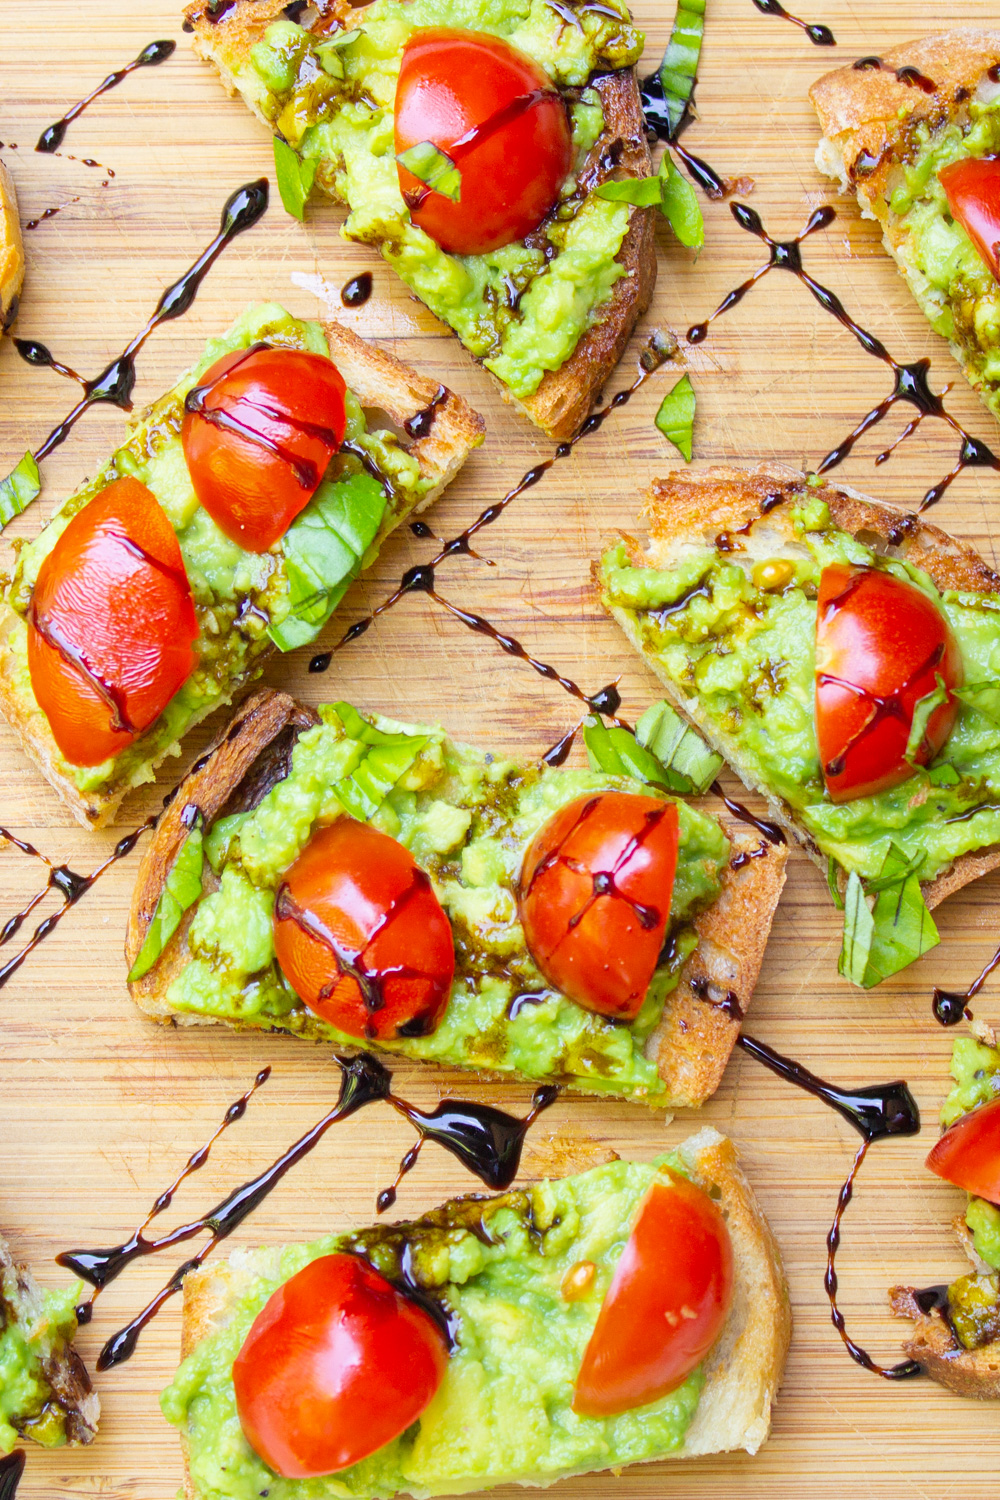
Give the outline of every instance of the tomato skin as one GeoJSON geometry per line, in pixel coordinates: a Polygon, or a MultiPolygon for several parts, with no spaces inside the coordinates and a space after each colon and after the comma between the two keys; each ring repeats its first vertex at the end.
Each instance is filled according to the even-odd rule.
{"type": "Polygon", "coordinates": [[[520,879],[519,912],[530,954],[547,980],[577,1003],[600,1014],[629,1019],[638,1014],[663,947],[676,866],[679,830],[677,808],[671,803],[635,794],[612,791],[581,796],[556,813],[538,832],[525,854],[520,879]]]}
{"type": "Polygon", "coordinates": [[[932,1172],[977,1196],[1000,1206],[1000,1098],[979,1107],[962,1117],[944,1132],[927,1156],[926,1165],[932,1172]]]}
{"type": "Polygon", "coordinates": [[[132,477],[113,481],[72,518],[41,565],[33,591],[28,624],[28,662],[34,695],[65,758],[74,765],[95,765],[122,752],[155,721],[198,664],[194,645],[199,634],[192,596],[176,534],[151,490],[132,477]],[[84,659],[106,688],[103,694],[87,673],[67,659],[52,641],[56,637],[84,659]]]}
{"type": "Polygon", "coordinates": [[[574,159],[567,108],[546,74],[528,57],[499,37],[463,29],[436,27],[415,32],[404,49],[395,103],[395,153],[428,140],[454,159],[463,175],[459,202],[431,190],[402,166],[398,167],[400,187],[413,221],[449,254],[481,254],[521,239],[535,229],[553,206],[574,159]],[[513,102],[540,91],[545,95],[520,111],[513,102]],[[480,137],[464,147],[460,143],[469,131],[479,129],[480,137]],[[495,128],[483,128],[494,119],[495,128]]]}
{"type": "Polygon", "coordinates": [[[211,366],[187,400],[181,435],[185,457],[198,500],[227,537],[251,552],[265,552],[279,540],[315,492],[333,455],[341,446],[346,428],[345,381],[331,360],[305,351],[266,346],[229,353],[211,366]],[[264,442],[242,435],[225,424],[234,422],[260,435],[264,442]],[[204,413],[223,413],[213,419],[204,413]]]}
{"type": "Polygon", "coordinates": [[[1000,282],[1000,156],[960,159],[943,168],[938,175],[947,197],[952,216],[968,234],[981,258],[996,279],[1000,282]]]}
{"type": "Polygon", "coordinates": [[[655,1181],[640,1202],[632,1231],[612,1278],[584,1355],[575,1388],[572,1410],[585,1417],[608,1417],[655,1401],[680,1386],[710,1351],[726,1322],[733,1294],[733,1252],[723,1213],[705,1192],[678,1174],[664,1170],[670,1185],[655,1181]]]}
{"type": "Polygon", "coordinates": [[[455,963],[452,929],[427,876],[404,847],[386,833],[345,816],[315,834],[285,876],[275,903],[274,938],[278,963],[304,1003],[320,1017],[355,1037],[385,1040],[403,1034],[424,1035],[434,1031],[448,1004],[455,963]],[[342,967],[330,942],[315,934],[326,934],[336,945],[347,968],[342,967]],[[361,984],[366,986],[372,1006],[366,1004],[361,984]]]}
{"type": "MultiPolygon", "coordinates": [[[[915,770],[904,758],[917,701],[935,690],[938,675],[950,691],[965,681],[961,653],[945,617],[934,602],[916,586],[881,570],[834,564],[823,569],[818,592],[816,647],[816,723],[818,747],[828,794],[835,803],[872,795],[905,781],[915,770]]],[[[914,759],[927,765],[941,750],[955,722],[959,702],[952,695],[930,715],[923,744],[914,759]]]]}
{"type": "Polygon", "coordinates": [[[269,1467],[285,1478],[304,1478],[337,1472],[354,1464],[391,1441],[420,1416],[440,1386],[449,1358],[443,1333],[429,1313],[406,1298],[369,1265],[354,1255],[336,1253],[311,1262],[275,1291],[254,1322],[232,1367],[239,1419],[249,1443],[269,1467]]]}

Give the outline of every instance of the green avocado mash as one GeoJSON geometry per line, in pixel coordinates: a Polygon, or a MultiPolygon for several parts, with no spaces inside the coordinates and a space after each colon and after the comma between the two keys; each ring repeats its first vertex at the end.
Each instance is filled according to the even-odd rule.
{"type": "Polygon", "coordinates": [[[794,574],[783,587],[768,591],[757,585],[762,559],[739,551],[693,550],[668,570],[632,566],[623,542],[605,553],[600,568],[603,601],[638,638],[642,650],[684,698],[697,701],[697,719],[738,749],[742,775],[784,800],[820,850],[848,872],[871,878],[880,872],[891,844],[918,865],[919,880],[928,882],[965,853],[1000,841],[1000,595],[938,591],[928,576],[911,565],[881,556],[831,522],[822,486],[805,488],[794,512],[796,539],[782,554],[794,562],[794,574]],[[822,568],[837,561],[880,567],[914,583],[939,603],[961,648],[966,677],[957,721],[937,761],[891,790],[836,805],[828,798],[821,773],[814,722],[816,594],[822,568]]]}
{"type": "Polygon", "coordinates": [[[0,1456],[8,1452],[20,1436],[52,1449],[67,1442],[67,1413],[52,1390],[49,1367],[50,1357],[63,1358],[78,1328],[74,1308],[79,1292],[79,1286],[43,1293],[36,1301],[20,1284],[18,1270],[11,1264],[0,1263],[0,1456]]]}
{"type": "Polygon", "coordinates": [[[643,1051],[697,938],[690,919],[717,896],[730,845],[717,822],[679,801],[680,847],[664,952],[640,1013],[627,1025],[590,1012],[549,988],[525,949],[514,892],[525,850],[537,831],[557,809],[585,793],[620,787],[650,795],[650,788],[604,772],[554,770],[541,765],[523,767],[451,742],[440,728],[411,728],[373,715],[372,726],[400,741],[389,749],[403,758],[378,782],[365,736],[370,725],[346,705],[321,708],[322,723],[299,736],[288,772],[254,809],[217,820],[204,835],[211,875],[186,936],[189,960],[171,983],[165,999],[172,1010],[249,1027],[279,1029],[344,1045],[357,1044],[305,1008],[273,961],[272,914],[277,886],[317,825],[331,822],[345,811],[368,819],[408,847],[428,872],[453,927],[457,970],[447,1011],[433,1034],[378,1044],[388,1051],[480,1070],[516,1074],[532,1080],[562,1079],[583,1090],[633,1097],[654,1105],[667,1103],[656,1065],[643,1051]]]}
{"type": "Polygon", "coordinates": [[[662,1165],[689,1176],[681,1156],[672,1154],[651,1165],[620,1160],[578,1175],[488,1199],[459,1199],[413,1223],[372,1228],[311,1243],[232,1257],[236,1295],[224,1325],[201,1342],[183,1364],[161,1400],[165,1417],[184,1431],[194,1492],[202,1500],[336,1500],[383,1500],[401,1490],[420,1497],[459,1493],[523,1479],[545,1484],[567,1474],[612,1467],[670,1454],[681,1448],[705,1381],[701,1369],[661,1400],[608,1419],[581,1418],[570,1409],[575,1378],[610,1279],[627,1240],[636,1205],[662,1165]],[[243,1435],[236,1410],[231,1367],[254,1318],[276,1288],[310,1261],[335,1251],[359,1253],[390,1280],[401,1281],[404,1262],[418,1288],[443,1303],[457,1325],[457,1341],[441,1386],[425,1412],[402,1436],[348,1470],[310,1481],[280,1479],[256,1456],[243,1435]],[[560,1292],[565,1275],[582,1260],[597,1267],[591,1290],[579,1301],[567,1301],[560,1292]]]}
{"type": "Polygon", "coordinates": [[[586,86],[593,75],[632,66],[642,53],[643,36],[630,25],[627,9],[620,1],[574,10],[572,24],[543,0],[375,0],[360,11],[353,30],[323,38],[286,19],[274,22],[247,56],[227,55],[224,29],[205,40],[206,50],[219,59],[249,104],[265,117],[305,162],[315,162],[317,184],[348,206],[344,237],[375,244],[407,285],[518,398],[535,392],[545,373],[563,366],[625,272],[616,259],[629,225],[631,207],[597,198],[576,176],[604,124],[598,93],[586,86]],[[570,109],[577,163],[552,213],[527,242],[515,242],[484,255],[449,255],[412,222],[399,188],[394,148],[393,106],[402,50],[414,30],[433,26],[462,27],[502,37],[535,60],[561,89],[570,109]]]}
{"type": "MultiPolygon", "coordinates": [[[[345,448],[334,457],[317,492],[280,541],[265,554],[248,553],[226,537],[196,499],[179,437],[186,395],[209,366],[225,354],[263,341],[330,357],[321,325],[296,320],[276,304],[260,304],[245,311],[225,335],[208,341],[204,357],[138,422],[101,472],[72,495],[35,540],[21,547],[7,600],[18,616],[26,615],[39,566],[71,518],[117,477],[133,476],[151,489],[176,530],[192,591],[199,625],[198,667],[152,726],[118,757],[93,767],[73,767],[56,754],[56,767],[85,794],[123,778],[131,785],[150,779],[149,764],[165,753],[179,753],[178,742],[190,726],[259,674],[259,660],[274,643],[284,651],[313,640],[359,572],[373,562],[385,538],[427,493],[430,483],[392,431],[369,427],[365,413],[348,390],[345,448]]],[[[13,663],[9,670],[23,704],[35,707],[27,659],[27,625],[15,623],[4,643],[13,663]]]]}

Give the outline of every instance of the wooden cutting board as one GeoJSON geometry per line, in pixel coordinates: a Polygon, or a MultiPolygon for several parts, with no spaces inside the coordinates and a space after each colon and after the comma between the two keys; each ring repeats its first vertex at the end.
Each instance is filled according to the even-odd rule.
{"type": "MultiPolygon", "coordinates": [[[[48,1284],[57,1284],[56,1251],[120,1241],[265,1062],[274,1076],[171,1211],[194,1216],[267,1163],[331,1105],[338,1076],[326,1053],[285,1038],[156,1028],[138,1017],[125,991],[121,948],[135,857],[112,872],[0,994],[0,1225],[48,1284]]],[[[163,290],[213,236],[224,199],[239,184],[272,170],[270,140],[193,56],[174,9],[162,0],[5,0],[0,10],[0,138],[27,220],[60,210],[26,235],[28,272],[17,333],[46,341],[60,359],[93,376],[143,324],[163,290]],[[133,76],[73,124],[57,158],[31,150],[42,128],[151,40],[174,36],[180,45],[171,61],[133,76]]],[[[762,1453],[648,1467],[564,1483],[565,1497],[861,1497],[977,1500],[995,1493],[1000,1436],[997,1408],[964,1403],[925,1380],[891,1386],[854,1366],[831,1325],[823,1285],[826,1230],[857,1139],[840,1118],[737,1053],[713,1102],[670,1124],[633,1106],[563,1098],[532,1133],[527,1170],[567,1161],[585,1137],[646,1159],[708,1121],[733,1135],[783,1250],[797,1321],[772,1437],[762,1453]]],[[[847,1216],[840,1266],[843,1303],[853,1334],[887,1362],[897,1358],[901,1328],[887,1316],[886,1287],[951,1279],[965,1264],[947,1229],[961,1196],[922,1169],[945,1087],[951,1039],[930,1016],[932,984],[970,981],[996,942],[998,874],[960,892],[938,914],[942,946],[870,996],[837,979],[839,923],[817,870],[795,853],[748,1025],[751,1032],[844,1084],[907,1077],[925,1114],[925,1136],[874,1148],[847,1216]]],[[[439,571],[442,591],[485,614],[591,690],[619,676],[626,713],[635,717],[657,690],[594,600],[588,568],[608,529],[633,523],[642,487],[679,461],[652,425],[671,366],[480,538],[481,559],[459,558],[439,571]]],[[[376,291],[366,307],[337,316],[468,397],[486,415],[489,438],[430,517],[436,531],[454,534],[551,447],[499,399],[485,376],[374,255],[339,238],[339,211],[317,202],[300,226],[274,200],[266,219],[220,259],[189,315],[155,334],[139,359],[138,404],[156,396],[250,300],[276,298],[302,317],[322,314],[350,275],[373,269],[376,291]]],[[[807,20],[828,22],[840,45],[826,50],[745,0],[711,0],[696,122],[684,140],[723,173],[754,178],[753,204],[776,236],[789,238],[832,192],[813,166],[816,129],[805,91],[823,70],[949,24],[995,22],[993,1],[801,0],[807,20]]],[[[790,277],[775,272],[688,357],[699,400],[695,462],[767,459],[812,466],[888,388],[888,378],[790,277]]],[[[438,717],[461,738],[536,757],[575,721],[573,701],[414,596],[316,678],[306,675],[307,651],[271,665],[268,678],[312,702],[340,696],[405,719],[438,717]]],[[[156,1407],[178,1357],[179,1301],[148,1330],[133,1360],[98,1382],[104,1411],[99,1439],[89,1451],[30,1452],[22,1496],[170,1500],[180,1481],[179,1443],[156,1407]]],[[[241,1231],[238,1244],[305,1238],[367,1221],[411,1134],[388,1110],[339,1126],[241,1231]]],[[[927,355],[959,421],[996,447],[1000,434],[922,318],[854,203],[840,199],[836,223],[807,242],[806,265],[903,359],[927,355]]],[[[762,261],[762,250],[721,204],[706,204],[706,246],[698,261],[659,230],[659,282],[647,323],[684,332],[762,261]]],[[[0,821],[85,872],[111,848],[116,834],[83,833],[0,730],[0,821]]],[[[861,443],[842,477],[881,498],[910,507],[954,462],[956,440],[930,420],[883,468],[872,461],[904,424],[902,412],[861,443]]],[[[68,383],[22,364],[8,339],[0,349],[0,472],[40,440],[75,398],[68,383]]],[[[28,535],[122,437],[122,414],[95,409],[45,465],[43,498],[11,531],[28,535]]],[[[965,474],[933,517],[996,560],[997,474],[965,474]]],[[[173,1268],[163,1258],[133,1267],[103,1298],[79,1345],[91,1363],[105,1338],[140,1307],[173,1268]]],[[[400,1065],[399,1090],[424,1103],[452,1091],[523,1110],[529,1091],[400,1065]]],[[[400,1194],[397,1213],[408,1216],[474,1184],[449,1157],[430,1148],[400,1194]]],[[[431,550],[404,530],[340,612],[345,623],[379,601],[397,575],[431,550]]],[[[0,919],[37,887],[38,870],[9,847],[0,853],[0,919]]],[[[672,5],[636,0],[651,68],[666,42],[672,5]]],[[[123,829],[152,811],[176,774],[173,767],[124,811],[123,829]]],[[[610,390],[631,380],[641,331],[610,390]]],[[[992,984],[976,1013],[1000,1016],[992,984]]]]}

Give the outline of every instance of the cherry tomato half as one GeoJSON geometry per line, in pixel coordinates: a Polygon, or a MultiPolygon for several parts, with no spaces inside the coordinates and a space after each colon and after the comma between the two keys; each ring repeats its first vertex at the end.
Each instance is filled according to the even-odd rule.
{"type": "Polygon", "coordinates": [[[711,1350],[727,1318],[733,1291],[733,1253],[723,1213],[704,1191],[676,1173],[669,1172],[670,1184],[654,1182],[640,1203],[635,1222],[603,1302],[576,1381],[573,1409],[582,1416],[607,1417],[656,1401],[683,1383],[711,1350]]]}
{"type": "Polygon", "coordinates": [[[1000,1206],[1000,1098],[979,1107],[961,1118],[945,1131],[930,1152],[926,1160],[927,1167],[938,1175],[978,1196],[1000,1206]]]}
{"type": "Polygon", "coordinates": [[[564,807],[541,828],[526,852],[521,871],[519,909],[527,946],[536,964],[550,983],[584,1007],[601,1014],[631,1019],[640,1009],[662,949],[669,913],[678,849],[678,815],[674,804],[641,795],[611,791],[581,797],[564,807]]]}
{"type": "Polygon", "coordinates": [[[459,201],[432,190],[400,164],[398,181],[412,218],[443,250],[455,254],[481,254],[521,239],[534,230],[553,206],[572,164],[572,138],[566,106],[549,77],[528,57],[499,37],[461,29],[431,28],[415,32],[404,49],[395,100],[395,149],[397,154],[428,140],[452,158],[462,175],[459,201]]]}
{"type": "MultiPolygon", "coordinates": [[[[939,676],[949,691],[963,684],[962,656],[948,623],[934,602],[916,586],[881,570],[836,564],[824,568],[819,585],[816,642],[816,722],[818,746],[827,788],[834,803],[879,793],[909,778],[914,769],[904,758],[918,700],[935,691],[939,676]]],[[[939,753],[954,723],[959,705],[951,695],[931,714],[916,761],[926,765],[939,753]]]]}
{"type": "Polygon", "coordinates": [[[185,456],[197,498],[227,537],[250,551],[265,552],[279,540],[315,492],[332,457],[343,441],[346,426],[345,381],[331,360],[309,352],[266,346],[230,353],[211,366],[187,398],[181,433],[185,456]]]}
{"type": "Polygon", "coordinates": [[[199,658],[193,648],[199,634],[191,591],[176,534],[151,490],[132,477],[113,481],[71,519],[40,567],[29,610],[28,662],[34,695],[65,758],[75,765],[95,765],[122,752],[153,723],[193,671],[199,658]]]}
{"type": "Polygon", "coordinates": [[[369,825],[346,817],[316,833],[286,874],[274,905],[274,943],[279,964],[301,999],[315,1014],[351,1035],[370,1040],[428,1034],[435,1029],[447,1005],[454,972],[454,945],[451,927],[427,875],[399,842],[369,825]]]}
{"type": "Polygon", "coordinates": [[[980,256],[995,278],[1000,279],[1000,156],[960,159],[939,171],[939,179],[945,191],[953,217],[968,234],[980,256]]]}
{"type": "Polygon", "coordinates": [[[353,1255],[336,1253],[311,1262],[275,1291],[254,1322],[232,1366],[237,1408],[244,1434],[256,1452],[279,1476],[303,1478],[333,1473],[353,1465],[393,1440],[421,1415],[437,1391],[447,1367],[448,1353],[443,1333],[429,1313],[406,1298],[369,1265],[353,1255]]]}

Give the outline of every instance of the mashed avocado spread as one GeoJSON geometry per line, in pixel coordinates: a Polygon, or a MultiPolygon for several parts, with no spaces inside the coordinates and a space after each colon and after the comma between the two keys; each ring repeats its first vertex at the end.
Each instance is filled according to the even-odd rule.
{"type": "MultiPolygon", "coordinates": [[[[225,335],[209,341],[203,358],[138,422],[101,472],[72,495],[35,540],[21,548],[7,600],[20,617],[26,614],[39,567],[72,516],[115,479],[133,475],[153,492],[177,533],[199,623],[198,666],[152,727],[116,758],[92,767],[72,766],[53,751],[57,769],[85,793],[124,778],[130,785],[149,779],[148,762],[173,751],[192,722],[231,698],[233,691],[258,674],[257,660],[275,643],[284,651],[313,640],[359,572],[373,561],[387,535],[426,494],[430,484],[394,432],[368,426],[366,415],[349,389],[346,394],[347,422],[344,448],[335,455],[315,495],[279,542],[264,554],[249,553],[225,536],[198,501],[187,468],[180,436],[186,394],[223,354],[262,342],[330,357],[320,324],[296,320],[274,303],[248,308],[225,335]]],[[[27,660],[27,626],[17,622],[5,642],[16,663],[16,688],[23,703],[35,706],[27,660]]]]}
{"type": "MultiPolygon", "coordinates": [[[[950,1323],[964,1348],[973,1349],[1000,1339],[1000,1267],[1000,1207],[970,1194],[965,1222],[972,1233],[975,1251],[993,1270],[993,1274],[968,1274],[948,1287],[948,1308],[950,1323]]],[[[972,1110],[1000,1097],[1000,1048],[973,1037],[958,1037],[954,1043],[950,1070],[954,1083],[941,1110],[941,1125],[946,1128],[972,1110]]]]}
{"type": "Polygon", "coordinates": [[[654,1061],[643,1050],[685,961],[698,942],[691,919],[717,896],[730,843],[716,822],[679,800],[680,846],[665,947],[641,1011],[626,1025],[587,1011],[549,987],[526,952],[514,893],[524,853],[533,836],[556,810],[585,793],[615,788],[650,793],[650,788],[607,773],[520,766],[450,741],[440,728],[406,727],[374,715],[371,724],[346,705],[321,708],[322,724],[303,732],[294,747],[290,769],[254,809],[217,819],[204,836],[211,877],[186,936],[189,959],[165,995],[171,1009],[249,1027],[279,1029],[344,1045],[357,1043],[307,1010],[275,964],[271,916],[281,876],[304,848],[314,828],[346,812],[366,819],[404,844],[429,874],[454,930],[456,973],[448,1009],[433,1034],[380,1043],[384,1050],[479,1070],[516,1074],[534,1080],[562,1079],[583,1090],[634,1097],[652,1105],[667,1103],[654,1061]],[[386,747],[394,767],[376,772],[370,750],[373,731],[396,742],[386,747]]]}
{"type": "Polygon", "coordinates": [[[199,1343],[161,1399],[164,1415],[185,1432],[194,1492],[202,1500],[336,1500],[383,1500],[401,1490],[418,1497],[448,1494],[525,1479],[545,1484],[569,1473],[608,1468],[669,1454],[681,1447],[705,1381],[701,1369],[661,1400],[606,1420],[580,1417],[570,1409],[575,1378],[610,1279],[627,1240],[636,1204],[663,1165],[690,1175],[678,1154],[651,1164],[617,1161],[578,1175],[488,1199],[459,1199],[413,1223],[377,1227],[304,1245],[238,1255],[231,1260],[238,1294],[223,1326],[199,1343]],[[312,1260],[335,1251],[357,1252],[391,1280],[401,1281],[403,1264],[420,1290],[442,1302],[455,1321],[457,1341],[441,1386],[426,1411],[403,1435],[360,1463],[335,1475],[307,1481],[280,1479],[256,1456],[243,1435],[236,1410],[231,1367],[253,1320],[275,1289],[312,1260]],[[568,1302],[560,1292],[567,1272],[582,1260],[598,1268],[588,1295],[568,1302]]]}
{"type": "Polygon", "coordinates": [[[767,788],[790,806],[818,848],[846,871],[869,877],[879,873],[891,842],[918,864],[919,881],[930,881],[962,854],[1000,841],[1000,595],[937,590],[928,575],[909,564],[883,557],[832,523],[821,486],[807,491],[793,514],[797,541],[785,550],[795,569],[785,586],[768,591],[758,585],[763,560],[710,549],[691,551],[668,570],[632,566],[624,542],[607,551],[600,564],[605,605],[624,616],[656,668],[686,699],[697,699],[697,718],[738,747],[741,771],[751,783],[767,788]],[[814,713],[816,598],[821,569],[834,561],[880,567],[916,584],[938,603],[950,623],[962,653],[965,675],[957,721],[937,760],[891,790],[835,805],[825,790],[817,748],[814,713]]]}
{"type": "MultiPolygon", "coordinates": [[[[642,53],[643,36],[630,25],[627,9],[619,0],[574,10],[572,23],[542,0],[375,0],[358,12],[354,30],[323,38],[286,19],[274,22],[246,58],[224,57],[239,90],[306,162],[316,161],[316,182],[349,207],[344,237],[374,244],[410,288],[518,398],[533,394],[545,374],[564,365],[625,272],[616,259],[629,225],[630,206],[598,199],[576,176],[604,125],[600,96],[587,84],[593,75],[632,66],[642,53]],[[403,47],[415,30],[434,26],[463,27],[500,36],[538,62],[562,92],[570,111],[577,162],[552,213],[529,239],[483,255],[447,255],[412,221],[400,192],[394,150],[394,97],[403,47]]],[[[211,43],[213,52],[225,53],[222,36],[211,43]]]]}
{"type": "Polygon", "coordinates": [[[80,1290],[78,1286],[44,1293],[41,1310],[35,1315],[27,1310],[25,1297],[18,1287],[15,1267],[0,1267],[0,1455],[7,1453],[21,1436],[51,1449],[67,1442],[67,1414],[54,1396],[46,1368],[50,1354],[59,1355],[72,1340],[78,1328],[74,1308],[80,1290]]]}

